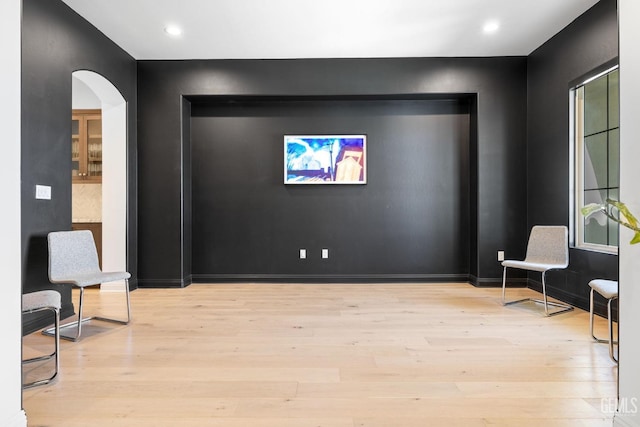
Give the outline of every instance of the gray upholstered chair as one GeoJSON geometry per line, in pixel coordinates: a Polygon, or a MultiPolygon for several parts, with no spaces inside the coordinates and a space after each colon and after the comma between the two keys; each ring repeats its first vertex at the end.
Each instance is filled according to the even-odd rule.
{"type": "Polygon", "coordinates": [[[59,370],[59,325],[60,319],[61,297],[59,292],[52,290],[42,290],[23,294],[22,299],[22,313],[26,314],[44,311],[51,311],[54,317],[53,335],[55,340],[54,343],[54,351],[49,354],[21,360],[23,365],[54,359],[54,368],[51,376],[25,383],[21,386],[25,389],[41,385],[48,384],[56,378],[59,370]]]}
{"type": "MultiPolygon", "coordinates": [[[[60,326],[60,330],[75,327],[76,331],[75,335],[66,335],[61,332],[61,338],[76,342],[81,335],[83,323],[92,320],[98,320],[123,324],[128,324],[131,319],[129,288],[128,280],[131,276],[127,271],[104,272],[100,269],[96,247],[91,230],[76,230],[74,231],[60,231],[48,233],[49,263],[49,280],[53,283],[59,284],[66,283],[71,284],[80,290],[77,321],[71,322],[60,326]],[[83,311],[84,291],[86,287],[119,280],[125,280],[126,309],[127,313],[126,321],[98,316],[83,318],[83,311]]],[[[42,331],[47,334],[51,334],[51,330],[42,331]]]]}
{"type": "Polygon", "coordinates": [[[618,342],[614,340],[614,332],[611,306],[613,301],[618,298],[618,281],[599,279],[594,279],[589,282],[589,286],[591,287],[590,296],[590,332],[593,339],[599,343],[607,343],[609,347],[609,353],[611,360],[618,364],[618,360],[614,353],[614,344],[618,344],[618,342]],[[594,333],[594,292],[596,292],[607,300],[608,339],[597,338],[594,333]]]}
{"type": "Polygon", "coordinates": [[[528,242],[525,260],[503,260],[502,301],[503,305],[513,304],[528,301],[532,301],[544,304],[544,309],[547,316],[559,314],[573,309],[571,305],[548,301],[546,290],[546,274],[549,270],[566,268],[569,263],[568,230],[566,226],[534,226],[531,231],[528,242]],[[507,268],[513,268],[540,272],[542,276],[542,282],[543,300],[528,298],[512,301],[506,301],[505,296],[507,268]],[[550,312],[548,306],[559,307],[556,311],[550,312]]]}

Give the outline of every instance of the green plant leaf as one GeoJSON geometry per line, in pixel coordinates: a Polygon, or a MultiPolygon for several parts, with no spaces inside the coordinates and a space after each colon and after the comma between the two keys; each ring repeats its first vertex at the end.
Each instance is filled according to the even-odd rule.
{"type": "Polygon", "coordinates": [[[606,199],[605,204],[591,203],[584,206],[580,211],[585,218],[597,212],[602,212],[611,220],[625,227],[634,231],[634,235],[629,244],[636,244],[640,243],[640,229],[638,220],[624,203],[613,199],[606,199]]]}
{"type": "Polygon", "coordinates": [[[591,203],[589,204],[584,206],[581,210],[582,215],[586,217],[590,216],[591,215],[596,212],[601,211],[605,209],[605,204],[591,203]]]}
{"type": "Polygon", "coordinates": [[[638,224],[638,221],[625,204],[622,202],[610,199],[607,199],[607,203],[615,207],[626,221],[631,227],[629,228],[637,228],[638,224]]]}

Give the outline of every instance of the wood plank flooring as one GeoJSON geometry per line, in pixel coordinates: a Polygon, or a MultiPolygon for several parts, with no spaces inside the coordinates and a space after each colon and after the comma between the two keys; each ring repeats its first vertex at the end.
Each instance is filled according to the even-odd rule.
{"type": "MultiPolygon", "coordinates": [[[[541,306],[531,303],[502,307],[499,289],[451,283],[429,284],[390,284],[195,284],[183,289],[141,289],[131,292],[133,322],[127,326],[96,322],[85,328],[80,342],[61,341],[61,371],[55,384],[23,391],[23,404],[30,427],[248,427],[502,427],[506,426],[591,427],[613,425],[607,399],[615,399],[617,369],[608,356],[608,346],[591,342],[587,313],[579,309],[547,319],[541,306]]],[[[91,291],[86,295],[86,315],[99,309],[115,316],[124,311],[123,293],[91,291]]],[[[35,333],[24,338],[24,357],[51,345],[51,338],[35,333]]],[[[529,289],[513,289],[509,296],[538,296],[529,289]]],[[[597,318],[596,331],[606,333],[606,319],[597,318]]],[[[41,366],[24,374],[35,376],[51,366],[41,366]]]]}

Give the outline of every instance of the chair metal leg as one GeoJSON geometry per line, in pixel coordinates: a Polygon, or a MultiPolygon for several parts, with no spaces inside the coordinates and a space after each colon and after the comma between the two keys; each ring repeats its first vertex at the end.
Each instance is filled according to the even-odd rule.
{"type": "MultiPolygon", "coordinates": [[[[125,325],[129,323],[131,319],[131,315],[130,300],[128,279],[125,279],[125,290],[127,310],[127,316],[126,320],[114,319],[101,316],[95,316],[83,318],[84,287],[80,287],[78,315],[78,320],[64,324],[60,326],[60,330],[76,327],[76,331],[75,335],[60,334],[60,338],[75,342],[80,338],[82,331],[82,324],[92,320],[97,320],[120,324],[125,325]]],[[[41,332],[46,335],[52,335],[54,331],[50,328],[41,332]]]]}
{"type": "Polygon", "coordinates": [[[546,271],[542,272],[542,280],[543,300],[532,298],[527,298],[511,301],[506,301],[505,294],[506,285],[507,267],[505,266],[503,270],[502,297],[502,305],[509,305],[529,301],[543,304],[544,306],[546,316],[552,316],[573,310],[573,306],[567,304],[549,301],[546,292],[546,271]],[[549,306],[561,308],[553,312],[549,312],[549,306]]]}
{"type": "Polygon", "coordinates": [[[590,332],[592,337],[595,342],[600,343],[604,343],[608,344],[610,358],[616,363],[618,363],[618,359],[615,357],[614,348],[614,344],[618,344],[618,341],[614,340],[612,313],[611,306],[612,302],[615,298],[608,299],[607,308],[608,327],[609,339],[601,339],[595,336],[594,331],[594,289],[592,288],[590,292],[590,332]]]}
{"type": "Polygon", "coordinates": [[[597,338],[594,333],[594,316],[595,318],[594,309],[594,289],[592,288],[590,292],[590,332],[592,337],[595,342],[602,343],[608,343],[608,340],[597,338]]]}
{"type": "Polygon", "coordinates": [[[128,279],[124,279],[125,281],[125,292],[127,312],[127,316],[126,320],[116,319],[97,316],[92,317],[92,319],[110,322],[125,325],[129,323],[131,319],[130,296],[129,288],[128,279]]]}
{"type": "Polygon", "coordinates": [[[502,302],[503,306],[505,305],[509,305],[532,300],[530,298],[526,298],[512,301],[506,301],[506,281],[507,273],[507,269],[506,265],[503,269],[502,291],[502,302]]]}
{"type": "Polygon", "coordinates": [[[617,364],[618,360],[614,354],[614,343],[616,343],[614,340],[612,313],[611,305],[614,298],[609,298],[607,306],[608,321],[609,337],[609,354],[611,359],[617,364]]]}
{"type": "Polygon", "coordinates": [[[543,302],[545,307],[545,316],[552,316],[566,312],[574,310],[574,307],[570,305],[562,303],[552,302],[548,301],[546,290],[546,270],[542,274],[542,285],[543,291],[544,301],[532,300],[539,303],[543,302]],[[549,312],[548,306],[558,307],[560,309],[553,312],[549,312]]]}
{"type": "Polygon", "coordinates": [[[36,362],[49,360],[54,357],[55,366],[54,364],[54,373],[49,377],[23,384],[22,388],[25,389],[47,384],[53,381],[57,377],[59,370],[59,359],[60,319],[60,314],[59,309],[55,308],[47,307],[42,309],[51,310],[54,314],[54,349],[53,353],[28,359],[22,360],[22,365],[24,365],[36,362]]]}
{"type": "Polygon", "coordinates": [[[504,267],[503,269],[502,288],[502,304],[503,306],[506,304],[505,299],[505,293],[506,281],[507,267],[504,267]]]}

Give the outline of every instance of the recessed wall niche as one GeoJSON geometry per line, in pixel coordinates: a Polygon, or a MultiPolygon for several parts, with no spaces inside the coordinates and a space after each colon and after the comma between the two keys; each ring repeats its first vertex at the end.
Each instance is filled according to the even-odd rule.
{"type": "Polygon", "coordinates": [[[470,167],[472,96],[425,96],[408,99],[388,97],[273,97],[231,98],[201,97],[191,98],[191,120],[192,248],[194,281],[235,279],[252,277],[282,280],[354,280],[416,279],[421,280],[469,280],[471,171],[470,167]],[[287,186],[282,183],[283,158],[283,135],[288,134],[367,134],[368,178],[366,186],[287,186]],[[306,248],[309,254],[303,262],[298,258],[299,248],[306,248]],[[322,260],[321,248],[329,248],[332,256],[322,260]]]}

